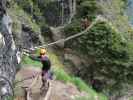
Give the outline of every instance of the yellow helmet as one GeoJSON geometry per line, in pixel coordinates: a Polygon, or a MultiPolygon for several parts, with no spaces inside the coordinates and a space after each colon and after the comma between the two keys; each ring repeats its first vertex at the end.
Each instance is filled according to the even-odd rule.
{"type": "Polygon", "coordinates": [[[45,55],[46,53],[46,49],[42,48],[40,50],[40,55],[45,55]]]}

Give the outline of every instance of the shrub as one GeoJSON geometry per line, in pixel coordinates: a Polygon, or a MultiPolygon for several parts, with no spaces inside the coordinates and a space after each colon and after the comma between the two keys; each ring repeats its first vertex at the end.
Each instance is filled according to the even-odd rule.
{"type": "MultiPolygon", "coordinates": [[[[122,33],[119,33],[108,24],[105,22],[98,22],[93,28],[84,35],[80,37],[75,39],[68,42],[66,47],[70,47],[73,48],[82,54],[83,54],[89,57],[93,58],[93,60],[92,64],[87,66],[86,70],[81,70],[80,74],[82,74],[82,78],[88,81],[92,81],[96,77],[104,77],[104,79],[98,81],[102,81],[103,85],[102,88],[106,87],[106,81],[110,79],[113,79],[116,83],[120,83],[118,86],[120,87],[121,82],[123,82],[126,80],[128,80],[126,75],[124,74],[127,69],[129,73],[130,71],[128,67],[129,65],[129,57],[127,49],[127,44],[124,42],[122,40],[120,34],[122,33]],[[87,75],[91,77],[89,77],[85,76],[87,75]],[[77,45],[75,45],[75,41],[77,45]]],[[[73,33],[77,33],[77,26],[72,26],[74,27],[67,28],[67,32],[71,31],[72,35],[73,33]]],[[[114,84],[115,85],[114,83],[110,83],[110,85],[114,84]]]]}

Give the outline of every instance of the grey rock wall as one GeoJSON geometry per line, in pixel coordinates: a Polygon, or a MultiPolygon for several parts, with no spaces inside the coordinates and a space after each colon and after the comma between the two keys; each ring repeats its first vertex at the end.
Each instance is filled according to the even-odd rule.
{"type": "Polygon", "coordinates": [[[0,100],[3,100],[6,96],[13,95],[13,91],[12,89],[13,85],[13,81],[15,77],[16,71],[16,67],[18,63],[17,57],[16,55],[17,51],[15,45],[12,34],[12,20],[8,14],[6,14],[6,5],[7,1],[5,0],[1,0],[0,3],[0,19],[1,17],[0,22],[0,100]]]}
{"type": "Polygon", "coordinates": [[[46,7],[44,15],[45,15],[46,20],[49,25],[54,27],[61,26],[68,23],[71,23],[71,21],[76,12],[76,0],[51,0],[51,4],[50,2],[49,5],[46,7]]]}

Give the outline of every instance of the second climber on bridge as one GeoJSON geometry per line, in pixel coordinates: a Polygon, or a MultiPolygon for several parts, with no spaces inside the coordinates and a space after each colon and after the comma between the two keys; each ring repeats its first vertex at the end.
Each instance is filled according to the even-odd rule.
{"type": "Polygon", "coordinates": [[[51,65],[51,61],[50,60],[46,54],[46,49],[42,48],[40,50],[40,55],[38,56],[29,55],[29,56],[32,60],[39,61],[42,63],[42,69],[41,73],[42,79],[42,87],[46,86],[46,82],[48,79],[52,79],[52,76],[50,72],[51,65]]]}

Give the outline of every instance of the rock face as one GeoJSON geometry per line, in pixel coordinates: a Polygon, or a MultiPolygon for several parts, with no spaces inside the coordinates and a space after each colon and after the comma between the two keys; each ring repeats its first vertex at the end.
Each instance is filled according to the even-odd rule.
{"type": "Polygon", "coordinates": [[[32,30],[28,25],[24,25],[23,23],[22,27],[21,40],[22,41],[21,44],[24,48],[29,48],[33,46],[41,44],[42,41],[40,41],[41,39],[40,40],[39,34],[38,34],[33,31],[32,30]]]}
{"type": "Polygon", "coordinates": [[[65,48],[64,51],[64,62],[69,64],[66,64],[66,65],[69,70],[70,71],[77,76],[83,77],[84,75],[84,71],[85,71],[87,67],[91,65],[92,62],[93,64],[93,60],[84,56],[80,55],[79,55],[73,51],[73,50],[69,48],[65,48]]]}
{"type": "Polygon", "coordinates": [[[76,12],[76,0],[53,0],[53,1],[51,0],[51,4],[50,2],[49,4],[45,10],[45,13],[44,14],[49,25],[52,26],[57,26],[64,25],[66,23],[70,23],[71,21],[71,20],[75,14],[76,12]]]}
{"type": "MultiPolygon", "coordinates": [[[[50,27],[52,34],[52,39],[53,41],[57,41],[64,38],[64,35],[61,29],[60,28],[56,28],[50,27]]],[[[58,43],[55,45],[61,48],[64,48],[64,42],[59,42],[61,43],[58,43]]]]}
{"type": "Polygon", "coordinates": [[[6,13],[6,8],[5,10],[6,4],[6,0],[1,0],[0,3],[1,4],[0,7],[1,9],[0,10],[1,14],[0,18],[1,16],[0,23],[1,21],[0,25],[1,29],[0,30],[0,39],[1,37],[0,44],[0,98],[3,100],[6,96],[13,95],[12,84],[13,86],[13,81],[15,77],[16,69],[15,67],[17,66],[18,62],[16,54],[17,52],[13,38],[12,33],[12,21],[10,17],[6,13]]]}

